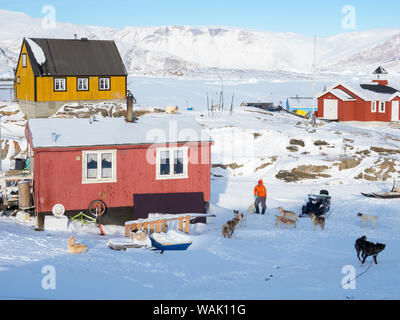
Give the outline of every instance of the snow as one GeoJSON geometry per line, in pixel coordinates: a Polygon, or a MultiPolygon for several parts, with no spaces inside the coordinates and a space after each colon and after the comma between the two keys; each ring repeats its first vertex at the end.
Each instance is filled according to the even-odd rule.
{"type": "Polygon", "coordinates": [[[177,142],[185,142],[210,141],[211,138],[206,134],[202,132],[201,127],[191,116],[173,115],[167,119],[161,115],[146,115],[142,117],[134,123],[127,123],[124,118],[101,118],[94,121],[87,119],[31,119],[28,121],[34,148],[47,147],[89,146],[110,145],[124,145],[162,143],[177,142]],[[52,140],[52,133],[55,133],[55,141],[52,140]]]}
{"type": "Polygon", "coordinates": [[[33,40],[29,38],[25,38],[28,43],[31,49],[37,63],[40,65],[44,64],[46,62],[46,58],[44,53],[41,47],[33,40]]]}
{"type": "MultiPolygon", "coordinates": [[[[383,125],[376,127],[366,124],[326,123],[314,129],[306,125],[305,121],[288,114],[267,112],[254,108],[238,107],[242,100],[255,101],[259,98],[285,101],[287,96],[309,96],[311,84],[309,79],[288,79],[278,74],[268,79],[251,76],[252,82],[245,78],[230,78],[225,88],[226,97],[237,93],[233,112],[207,114],[205,94],[220,90],[220,80],[213,78],[188,78],[130,77],[129,87],[141,105],[134,107],[151,109],[168,105],[179,105],[181,116],[195,119],[213,140],[212,163],[222,165],[237,164],[237,169],[216,167],[212,168],[211,183],[211,205],[216,218],[207,218],[208,224],[191,225],[190,236],[192,244],[187,251],[158,253],[147,247],[122,251],[111,250],[106,242],[123,243],[130,240],[124,237],[124,226],[104,226],[105,236],[100,236],[96,225],[82,225],[76,222],[69,222],[67,230],[35,232],[33,216],[29,222],[21,222],[15,217],[0,216],[0,299],[189,299],[254,300],[275,299],[355,299],[400,299],[400,279],[398,275],[400,264],[400,217],[398,210],[400,199],[383,200],[363,197],[360,192],[385,191],[392,189],[392,178],[398,179],[400,153],[380,154],[369,149],[374,146],[394,150],[400,150],[400,131],[383,125]],[[296,228],[275,227],[275,214],[279,214],[277,207],[299,213],[309,193],[318,193],[323,189],[328,190],[332,198],[331,214],[327,220],[325,231],[315,231],[309,218],[300,218],[296,228]],[[253,201],[252,191],[259,178],[263,178],[268,191],[267,215],[247,215],[246,225],[236,230],[232,239],[222,238],[221,225],[233,218],[233,210],[245,211],[253,201]],[[323,172],[331,176],[291,183],[278,179],[275,175],[282,170],[290,170],[301,165],[323,165],[329,167],[323,172]],[[386,243],[386,248],[378,257],[378,265],[372,264],[368,270],[371,258],[363,265],[358,261],[354,247],[355,240],[365,234],[370,241],[386,243]],[[394,161],[394,169],[387,180],[370,181],[354,178],[384,160],[394,161]],[[341,287],[344,266],[354,266],[358,278],[355,290],[346,290],[341,287]],[[56,290],[42,289],[43,267],[51,265],[56,269],[56,290]],[[76,256],[67,253],[67,241],[70,235],[90,247],[86,254],[76,256]],[[379,216],[375,230],[364,228],[358,212],[379,216]],[[334,164],[344,158],[361,157],[360,163],[353,168],[341,170],[334,164]],[[305,143],[296,153],[287,149],[292,139],[300,139],[305,143]],[[320,147],[313,144],[317,140],[325,140],[329,145],[320,147]],[[183,109],[187,101],[195,107],[194,112],[183,109]],[[362,157],[360,151],[370,151],[369,155],[362,157]]],[[[21,149],[25,150],[24,129],[25,122],[15,103],[2,101],[0,111],[11,113],[2,117],[2,137],[9,140],[10,150],[4,162],[4,167],[9,166],[10,155],[14,154],[13,141],[20,141],[21,149]]],[[[149,119],[171,119],[169,114],[148,114],[149,119]]],[[[178,231],[177,221],[168,222],[168,231],[178,231]]],[[[322,88],[325,81],[337,80],[328,78],[319,81],[317,86],[322,88]]]]}
{"type": "Polygon", "coordinates": [[[192,242],[192,238],[189,236],[181,233],[174,230],[170,230],[166,233],[155,233],[151,235],[152,238],[158,242],[164,245],[173,244],[179,244],[192,242]]]}
{"type": "Polygon", "coordinates": [[[46,216],[45,218],[44,225],[44,229],[48,231],[67,231],[68,229],[68,224],[69,220],[68,218],[64,216],[60,217],[52,216],[46,216]]]}
{"type": "Polygon", "coordinates": [[[348,101],[355,100],[355,99],[344,91],[339,89],[333,89],[329,91],[340,99],[344,101],[348,101]]]}
{"type": "MultiPolygon", "coordinates": [[[[17,61],[23,36],[31,38],[72,38],[74,34],[91,39],[115,40],[129,74],[187,74],[194,70],[205,70],[214,75],[215,69],[276,71],[277,70],[311,73],[313,61],[314,43],[313,37],[292,33],[259,31],[230,27],[196,26],[171,26],[137,27],[128,26],[120,28],[75,25],[68,23],[56,23],[56,28],[43,28],[42,19],[31,17],[23,13],[4,10],[0,10],[0,73],[12,71],[17,61]]],[[[399,39],[400,29],[393,28],[339,33],[333,36],[317,38],[317,65],[319,69],[334,72],[353,72],[370,73],[382,64],[390,73],[399,72],[400,66],[396,58],[399,48],[399,39]]]]}

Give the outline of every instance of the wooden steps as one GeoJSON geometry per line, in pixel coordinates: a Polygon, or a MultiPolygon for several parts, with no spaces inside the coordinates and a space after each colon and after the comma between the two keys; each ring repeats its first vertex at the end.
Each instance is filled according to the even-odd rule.
{"type": "Polygon", "coordinates": [[[391,128],[396,129],[400,129],[400,121],[393,121],[391,122],[390,122],[388,126],[391,128]]]}

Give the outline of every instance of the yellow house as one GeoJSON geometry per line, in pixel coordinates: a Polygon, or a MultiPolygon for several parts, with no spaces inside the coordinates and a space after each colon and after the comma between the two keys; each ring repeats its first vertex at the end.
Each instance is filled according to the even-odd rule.
{"type": "Polygon", "coordinates": [[[114,102],[125,102],[127,90],[127,72],[114,41],[79,39],[56,39],[34,38],[24,38],[15,74],[16,98],[22,110],[28,118],[43,117],[48,117],[54,114],[64,104],[74,102],[97,102],[101,101],[114,102]]]}

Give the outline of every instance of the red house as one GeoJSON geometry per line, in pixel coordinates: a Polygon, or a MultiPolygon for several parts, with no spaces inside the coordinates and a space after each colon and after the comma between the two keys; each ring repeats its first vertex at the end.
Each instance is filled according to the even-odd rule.
{"type": "Polygon", "coordinates": [[[194,119],[178,115],[168,118],[154,114],[144,116],[135,122],[128,122],[123,118],[79,119],[29,119],[26,128],[30,168],[33,173],[33,194],[35,205],[35,210],[40,222],[46,214],[51,214],[54,204],[61,204],[65,207],[66,215],[72,215],[82,211],[86,213],[92,201],[99,200],[106,208],[106,212],[101,218],[101,223],[123,225],[125,221],[146,218],[149,213],[205,213],[210,197],[211,139],[194,119]]]}
{"type": "Polygon", "coordinates": [[[390,86],[387,79],[387,73],[384,68],[380,67],[374,71],[375,79],[369,84],[350,84],[342,82],[334,85],[324,92],[317,96],[318,102],[318,106],[317,117],[322,119],[344,121],[357,121],[386,122],[399,121],[400,91],[390,86]]]}

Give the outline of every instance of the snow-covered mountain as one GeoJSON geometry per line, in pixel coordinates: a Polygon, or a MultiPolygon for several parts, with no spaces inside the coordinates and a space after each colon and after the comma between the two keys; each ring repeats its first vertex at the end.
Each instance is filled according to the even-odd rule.
{"type": "MultiPolygon", "coordinates": [[[[128,70],[132,73],[184,73],[191,70],[218,69],[275,71],[279,70],[306,73],[311,71],[313,62],[314,39],[300,34],[258,31],[227,27],[164,26],[160,27],[134,27],[116,28],[74,25],[69,23],[57,23],[54,29],[43,28],[41,19],[31,17],[23,13],[0,10],[0,72],[9,72],[15,65],[23,37],[44,37],[73,38],[74,34],[91,39],[111,39],[115,40],[128,70]]],[[[317,65],[321,70],[330,72],[355,70],[369,73],[372,66],[382,65],[392,71],[400,71],[400,64],[396,62],[400,57],[400,29],[381,29],[377,30],[343,33],[332,37],[318,38],[317,45],[317,65]]]]}

